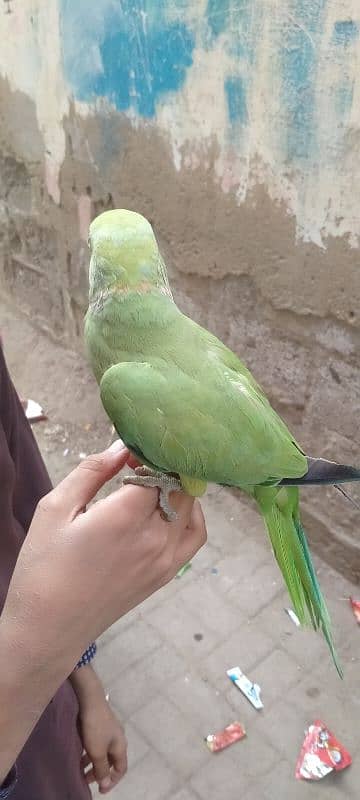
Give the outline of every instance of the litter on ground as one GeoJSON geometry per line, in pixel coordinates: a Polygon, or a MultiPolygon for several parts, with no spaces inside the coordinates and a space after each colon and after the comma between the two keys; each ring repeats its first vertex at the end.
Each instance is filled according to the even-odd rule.
{"type": "Polygon", "coordinates": [[[235,667],[227,670],[227,674],[230,679],[240,690],[244,694],[255,709],[259,710],[264,707],[260,697],[261,689],[259,685],[252,682],[246,677],[239,667],[235,667]]]}
{"type": "Polygon", "coordinates": [[[357,601],[350,597],[349,600],[355,617],[358,623],[359,625],[360,623],[360,601],[357,601]]]}
{"type": "Polygon", "coordinates": [[[27,399],[21,401],[22,406],[24,410],[26,416],[30,423],[35,423],[40,421],[47,420],[47,416],[45,415],[43,410],[39,403],[31,399],[27,399]]]}
{"type": "Polygon", "coordinates": [[[208,735],[205,739],[205,741],[210,751],[214,753],[222,750],[245,737],[246,733],[244,727],[237,721],[227,726],[224,730],[217,733],[208,735]]]}
{"type": "Polygon", "coordinates": [[[296,766],[295,775],[297,779],[312,780],[320,780],[332,771],[340,771],[349,766],[352,762],[351,756],[330,731],[320,720],[316,720],[306,731],[305,737],[296,766]]]}

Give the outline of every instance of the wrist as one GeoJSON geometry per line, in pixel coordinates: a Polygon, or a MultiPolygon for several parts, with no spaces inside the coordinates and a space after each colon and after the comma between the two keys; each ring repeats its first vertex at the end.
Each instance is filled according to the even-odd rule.
{"type": "Polygon", "coordinates": [[[70,680],[78,700],[81,714],[89,707],[92,707],[99,702],[103,704],[106,700],[105,692],[101,682],[98,676],[91,665],[85,665],[79,669],[75,669],[70,676],[70,680]]]}

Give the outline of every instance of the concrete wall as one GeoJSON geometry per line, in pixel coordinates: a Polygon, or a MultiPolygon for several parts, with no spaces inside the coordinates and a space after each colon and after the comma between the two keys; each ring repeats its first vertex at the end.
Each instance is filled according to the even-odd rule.
{"type": "MultiPolygon", "coordinates": [[[[0,18],[1,185],[0,272],[2,291],[60,340],[80,344],[87,288],[87,227],[92,216],[109,207],[124,206],[144,212],[154,224],[168,258],[176,297],[183,308],[218,334],[244,358],[305,447],[315,454],[360,462],[358,426],[360,398],[358,362],[360,275],[358,259],[360,192],[360,8],[358,0],[103,0],[99,4],[81,0],[3,0],[0,18]]],[[[344,544],[358,541],[359,515],[332,490],[307,494],[305,503],[344,544]]]]}

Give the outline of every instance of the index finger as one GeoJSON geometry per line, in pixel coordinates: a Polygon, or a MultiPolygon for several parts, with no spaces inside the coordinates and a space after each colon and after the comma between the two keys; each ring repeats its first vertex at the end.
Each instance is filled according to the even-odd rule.
{"type": "Polygon", "coordinates": [[[59,506],[66,516],[74,517],[92,500],[102,486],[118,473],[124,466],[129,456],[129,450],[118,440],[109,448],[101,453],[91,454],[60,482],[42,502],[44,508],[48,502],[50,509],[59,506]]]}

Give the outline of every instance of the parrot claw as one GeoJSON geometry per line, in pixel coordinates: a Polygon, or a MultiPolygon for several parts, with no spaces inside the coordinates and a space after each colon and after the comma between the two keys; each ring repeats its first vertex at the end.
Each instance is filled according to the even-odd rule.
{"type": "Polygon", "coordinates": [[[178,517],[177,512],[171,508],[169,497],[169,493],[173,491],[182,491],[181,481],[173,476],[163,472],[153,470],[145,466],[135,468],[135,475],[128,476],[124,477],[123,482],[125,485],[130,484],[147,487],[159,488],[159,503],[161,511],[161,516],[168,522],[175,521],[178,517]]]}

